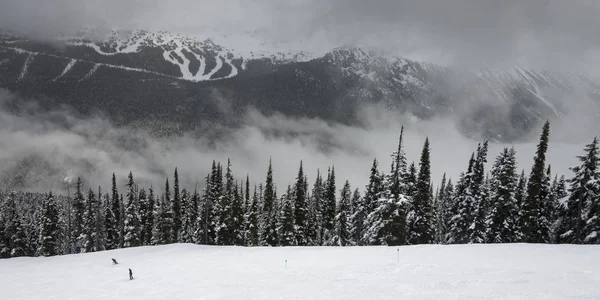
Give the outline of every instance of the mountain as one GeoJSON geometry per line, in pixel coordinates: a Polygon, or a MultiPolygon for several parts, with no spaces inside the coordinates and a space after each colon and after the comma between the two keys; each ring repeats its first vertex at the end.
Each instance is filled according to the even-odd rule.
{"type": "Polygon", "coordinates": [[[27,96],[42,99],[42,107],[49,109],[66,103],[84,115],[99,111],[105,113],[116,125],[145,127],[153,131],[168,134],[180,132],[215,123],[233,126],[239,124],[241,115],[251,106],[266,114],[277,112],[290,116],[320,118],[328,121],[359,125],[358,109],[364,104],[372,104],[412,114],[421,119],[449,116],[459,121],[458,126],[466,136],[514,142],[525,137],[545,119],[562,120],[575,108],[600,115],[600,80],[571,74],[553,74],[517,66],[503,70],[471,70],[446,67],[383,54],[375,49],[346,46],[333,49],[321,56],[301,51],[255,51],[243,44],[230,49],[210,39],[203,40],[165,32],[85,30],[75,35],[38,40],[7,33],[0,35],[0,86],[27,96]]]}

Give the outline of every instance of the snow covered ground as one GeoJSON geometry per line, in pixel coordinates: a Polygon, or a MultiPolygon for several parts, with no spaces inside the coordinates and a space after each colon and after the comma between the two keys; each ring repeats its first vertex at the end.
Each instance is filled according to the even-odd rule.
{"type": "Polygon", "coordinates": [[[57,299],[130,299],[170,299],[362,299],[600,299],[600,246],[512,244],[508,245],[407,246],[401,247],[377,247],[265,248],[215,247],[186,244],[175,244],[166,246],[144,247],[94,253],[43,258],[21,258],[0,260],[0,300],[57,299]],[[133,270],[134,281],[128,279],[128,267],[133,270]],[[121,264],[112,266],[111,258],[117,259],[121,264]]]}

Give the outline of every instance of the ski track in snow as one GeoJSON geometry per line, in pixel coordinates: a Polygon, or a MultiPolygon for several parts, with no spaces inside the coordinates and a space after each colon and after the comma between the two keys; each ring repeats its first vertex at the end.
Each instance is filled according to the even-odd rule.
{"type": "Polygon", "coordinates": [[[90,70],[83,78],[79,80],[80,82],[91,77],[97,71],[101,65],[102,64],[95,64],[90,70]]]}
{"type": "Polygon", "coordinates": [[[49,257],[0,259],[0,288],[3,300],[81,299],[147,300],[162,299],[176,300],[185,299],[329,299],[333,300],[442,299],[446,300],[499,299],[600,299],[600,262],[597,258],[600,245],[497,244],[465,245],[427,245],[392,247],[237,247],[203,246],[188,244],[173,244],[169,245],[131,248],[92,253],[49,257]],[[134,281],[129,281],[128,268],[133,270],[134,281]],[[113,266],[110,258],[114,258],[120,263],[113,266]]]}
{"type": "Polygon", "coordinates": [[[60,75],[53,79],[53,81],[56,81],[61,78],[73,68],[77,62],[77,60],[75,59],[71,59],[71,60],[66,66],[62,73],[60,75]]]}
{"type": "Polygon", "coordinates": [[[20,74],[18,80],[20,80],[24,79],[27,74],[28,69],[31,62],[32,61],[35,54],[31,53],[29,53],[24,63],[20,74]]]}
{"type": "Polygon", "coordinates": [[[233,77],[238,74],[238,70],[229,59],[226,59],[226,54],[220,53],[215,57],[217,65],[206,74],[206,59],[185,46],[179,44],[175,50],[169,51],[163,48],[163,58],[174,65],[178,66],[182,75],[181,79],[195,82],[220,80],[233,77]],[[200,62],[199,70],[194,74],[191,73],[189,69],[190,60],[183,54],[183,50],[193,54],[200,62]],[[223,60],[231,66],[232,70],[229,75],[217,78],[210,78],[215,74],[221,70],[223,66],[223,60]],[[183,60],[182,64],[170,54],[173,52],[183,60]]]}
{"type": "MultiPolygon", "coordinates": [[[[178,79],[180,78],[169,75],[157,72],[147,70],[143,69],[128,67],[103,63],[97,63],[92,61],[80,59],[76,59],[77,62],[83,62],[90,63],[107,67],[112,68],[121,69],[129,71],[141,72],[146,73],[172,78],[178,79]]],[[[52,54],[35,52],[19,48],[5,47],[0,46],[0,48],[8,49],[20,54],[39,55],[48,56],[57,58],[66,59],[72,59],[69,57],[61,56],[52,54]]]]}

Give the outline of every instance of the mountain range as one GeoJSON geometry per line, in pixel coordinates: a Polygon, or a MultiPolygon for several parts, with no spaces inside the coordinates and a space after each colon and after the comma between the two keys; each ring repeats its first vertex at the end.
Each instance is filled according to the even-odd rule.
{"type": "Polygon", "coordinates": [[[358,112],[364,104],[380,106],[386,109],[408,113],[420,119],[450,116],[466,136],[504,141],[517,141],[527,136],[546,119],[561,120],[575,109],[600,114],[600,80],[576,74],[554,73],[517,66],[504,69],[466,69],[437,65],[385,54],[377,49],[352,46],[342,46],[321,54],[298,51],[258,51],[241,43],[233,48],[219,44],[213,39],[202,39],[169,33],[139,30],[125,31],[105,31],[86,30],[74,35],[35,39],[7,32],[0,34],[0,86],[24,96],[37,99],[45,110],[66,104],[83,114],[102,112],[119,126],[143,127],[159,134],[174,134],[214,125],[238,126],[244,113],[252,106],[265,114],[280,113],[292,117],[320,118],[326,121],[357,125],[363,124],[358,112]]]}

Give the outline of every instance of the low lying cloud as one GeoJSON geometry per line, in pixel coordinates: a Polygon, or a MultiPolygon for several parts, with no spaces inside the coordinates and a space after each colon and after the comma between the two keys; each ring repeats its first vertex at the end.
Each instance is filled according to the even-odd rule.
{"type": "MultiPolygon", "coordinates": [[[[64,107],[47,113],[41,110],[29,99],[22,99],[4,90],[0,90],[0,177],[2,185],[18,189],[65,192],[65,177],[73,179],[80,175],[87,182],[87,186],[109,188],[111,173],[116,173],[122,190],[127,175],[131,170],[139,184],[162,190],[166,177],[172,178],[174,168],[178,167],[182,186],[192,190],[198,181],[198,187],[202,188],[213,159],[225,163],[230,157],[235,177],[242,181],[248,173],[252,183],[264,182],[269,159],[272,159],[276,183],[281,193],[296,177],[300,160],[302,160],[310,183],[314,182],[318,168],[324,173],[329,166],[335,165],[338,187],[347,179],[363,192],[373,159],[377,157],[382,171],[389,172],[392,151],[396,149],[401,126],[405,126],[405,148],[409,160],[417,163],[425,137],[430,137],[433,179],[437,185],[444,171],[456,180],[459,173],[465,169],[471,152],[475,150],[477,142],[463,137],[453,125],[456,121],[449,119],[436,119],[432,121],[420,121],[415,118],[369,107],[363,108],[361,117],[367,125],[363,128],[328,123],[317,119],[291,118],[277,114],[267,117],[256,111],[250,111],[244,117],[244,125],[240,128],[228,131],[225,138],[215,143],[191,134],[160,138],[154,137],[142,130],[115,127],[101,115],[83,118],[64,107]]],[[[552,138],[548,156],[555,172],[571,174],[566,169],[576,162],[575,155],[579,155],[584,145],[555,142],[552,138]]],[[[519,160],[519,166],[529,172],[538,137],[534,141],[515,145],[519,160]]],[[[490,148],[490,164],[503,147],[512,145],[492,144],[490,148]]]]}

